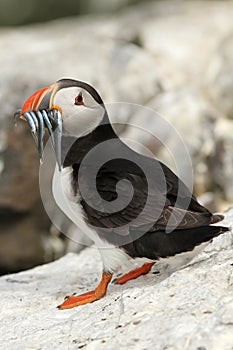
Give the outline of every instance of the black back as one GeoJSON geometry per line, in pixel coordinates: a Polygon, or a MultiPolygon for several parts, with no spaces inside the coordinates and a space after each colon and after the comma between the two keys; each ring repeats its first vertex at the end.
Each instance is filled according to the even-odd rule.
{"type": "MultiPolygon", "coordinates": [[[[229,228],[208,226],[221,220],[223,216],[213,216],[206,208],[201,205],[183,182],[165,165],[159,161],[136,153],[122,142],[115,133],[110,123],[106,112],[102,123],[90,134],[79,139],[63,137],[63,167],[72,166],[73,170],[72,179],[72,186],[74,194],[80,193],[80,180],[82,184],[81,203],[87,224],[94,228],[102,239],[116,245],[122,246],[132,257],[147,257],[153,259],[172,255],[193,249],[196,245],[209,240],[221,233],[225,232],[229,228]],[[131,199],[123,209],[108,212],[108,204],[118,200],[126,203],[130,189],[129,182],[133,187],[133,194],[131,199]],[[109,160],[100,167],[93,183],[91,175],[95,173],[96,160],[102,157],[109,160]],[[107,147],[103,147],[99,153],[97,146],[106,141],[111,141],[107,147]],[[148,198],[150,194],[150,206],[141,217],[148,198]],[[120,183],[121,196],[120,200],[116,189],[120,183]],[[87,161],[83,170],[81,165],[87,155],[87,161]],[[92,156],[88,156],[92,151],[92,156]]],[[[86,83],[81,83],[90,92],[97,102],[103,104],[102,100],[96,91],[86,83]]],[[[72,84],[71,79],[69,82],[61,81],[64,87],[72,84]]],[[[78,82],[72,81],[75,86],[78,82]]]]}

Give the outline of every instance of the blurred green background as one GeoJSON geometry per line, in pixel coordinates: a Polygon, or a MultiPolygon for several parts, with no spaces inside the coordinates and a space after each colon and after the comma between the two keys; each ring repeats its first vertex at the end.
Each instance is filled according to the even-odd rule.
{"type": "Polygon", "coordinates": [[[109,0],[111,1],[103,0],[67,0],[63,1],[53,0],[0,0],[0,26],[12,26],[23,25],[36,22],[42,22],[63,17],[80,15],[92,13],[98,13],[100,14],[117,11],[129,5],[139,3],[139,2],[144,3],[150,0],[109,0]]]}

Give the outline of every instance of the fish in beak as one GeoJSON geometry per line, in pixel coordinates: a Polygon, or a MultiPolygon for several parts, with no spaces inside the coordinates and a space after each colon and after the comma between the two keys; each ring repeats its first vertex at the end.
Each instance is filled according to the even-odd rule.
{"type": "Polygon", "coordinates": [[[28,122],[33,137],[41,160],[42,158],[44,147],[44,141],[45,129],[47,129],[50,135],[51,141],[54,149],[59,170],[61,170],[61,150],[62,128],[62,111],[60,107],[53,105],[53,100],[54,96],[59,89],[59,84],[55,83],[48,87],[42,89],[36,92],[26,101],[21,109],[16,111],[15,116],[28,122]]]}

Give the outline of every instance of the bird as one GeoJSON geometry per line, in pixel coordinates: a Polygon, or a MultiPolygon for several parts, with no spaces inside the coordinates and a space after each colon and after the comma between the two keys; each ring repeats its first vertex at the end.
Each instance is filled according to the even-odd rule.
{"type": "Polygon", "coordinates": [[[142,265],[113,280],[114,284],[123,284],[150,272],[154,264],[161,259],[169,259],[184,255],[191,256],[197,250],[208,243],[215,237],[228,231],[228,227],[214,225],[225,218],[220,214],[213,214],[201,204],[181,179],[168,167],[156,158],[138,153],[123,142],[114,129],[111,123],[106,106],[97,90],[88,83],[73,79],[64,78],[34,93],[17,112],[21,119],[29,123],[40,157],[43,153],[43,140],[46,128],[49,132],[56,156],[57,164],[69,200],[76,215],[79,227],[96,245],[102,259],[102,278],[95,289],[80,295],[70,295],[57,308],[67,309],[93,302],[105,296],[108,286],[116,272],[126,263],[139,258],[143,261],[142,265]]]}

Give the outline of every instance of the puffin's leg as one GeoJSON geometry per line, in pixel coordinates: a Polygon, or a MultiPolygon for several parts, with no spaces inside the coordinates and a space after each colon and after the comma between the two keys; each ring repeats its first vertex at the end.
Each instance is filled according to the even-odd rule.
{"type": "Polygon", "coordinates": [[[142,275],[146,274],[151,271],[152,266],[156,263],[154,262],[150,262],[152,263],[145,263],[140,267],[133,270],[125,274],[120,277],[113,280],[113,283],[118,284],[124,284],[129,281],[137,278],[142,275]]]}
{"type": "Polygon", "coordinates": [[[102,274],[102,278],[99,284],[96,288],[95,290],[76,296],[76,295],[69,296],[62,304],[57,307],[60,309],[67,309],[93,302],[103,297],[106,293],[108,285],[111,280],[112,276],[112,274],[103,272],[102,274]]]}

